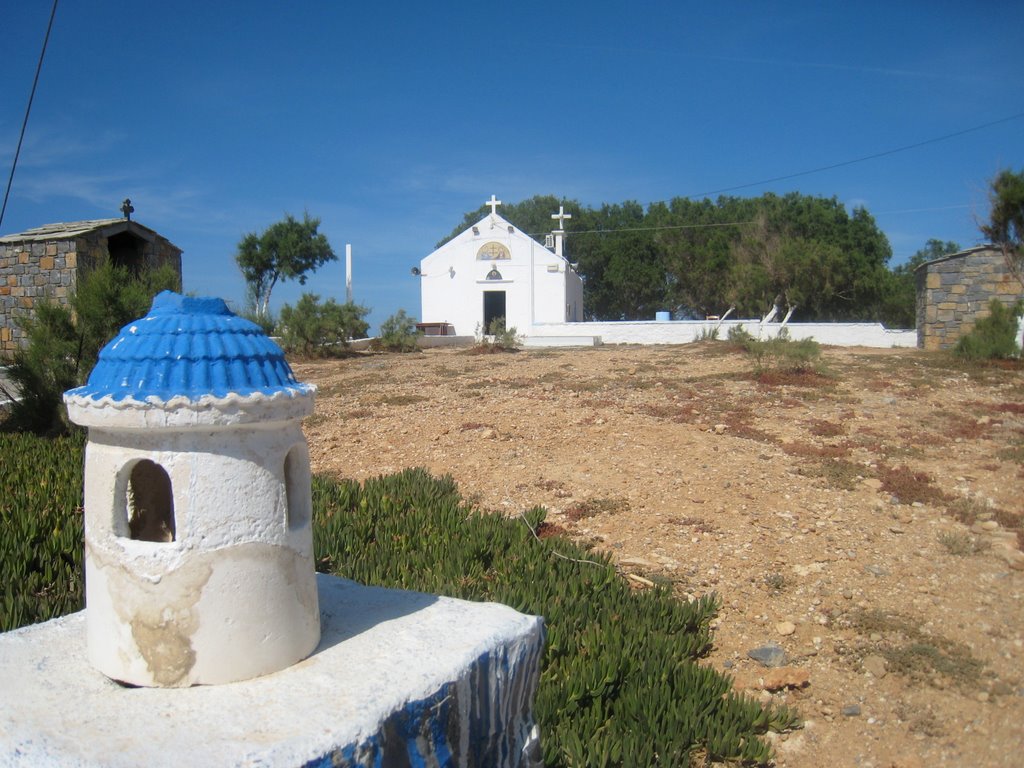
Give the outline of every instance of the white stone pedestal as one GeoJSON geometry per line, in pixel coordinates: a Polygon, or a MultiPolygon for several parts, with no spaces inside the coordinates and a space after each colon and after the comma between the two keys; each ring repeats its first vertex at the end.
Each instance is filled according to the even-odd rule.
{"type": "Polygon", "coordinates": [[[280,672],[243,682],[178,689],[121,687],[96,670],[85,659],[85,612],[0,635],[0,765],[5,766],[355,766],[388,765],[459,766],[540,766],[539,736],[531,714],[545,632],[541,618],[523,615],[503,605],[474,603],[422,594],[362,586],[336,577],[317,575],[323,637],[314,655],[280,672]]]}

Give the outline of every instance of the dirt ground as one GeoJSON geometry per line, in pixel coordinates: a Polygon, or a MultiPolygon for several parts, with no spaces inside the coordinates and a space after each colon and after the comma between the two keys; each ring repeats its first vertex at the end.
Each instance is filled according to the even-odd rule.
{"type": "Polygon", "coordinates": [[[1024,564],[1016,536],[1024,513],[1024,368],[960,368],[946,358],[912,350],[824,349],[825,375],[755,375],[751,359],[721,341],[676,347],[612,346],[485,355],[442,349],[407,355],[373,355],[294,365],[298,377],[319,386],[315,413],[305,422],[315,471],[360,479],[417,466],[454,477],[465,495],[480,507],[513,516],[538,504],[550,510],[545,526],[610,553],[636,590],[667,583],[683,598],[715,591],[722,599],[713,650],[704,662],[729,672],[753,696],[794,705],[805,718],[805,728],[774,739],[779,766],[1021,766],[1024,762],[1024,564]],[[747,652],[774,643],[786,653],[781,667],[764,667],[747,652]]]}

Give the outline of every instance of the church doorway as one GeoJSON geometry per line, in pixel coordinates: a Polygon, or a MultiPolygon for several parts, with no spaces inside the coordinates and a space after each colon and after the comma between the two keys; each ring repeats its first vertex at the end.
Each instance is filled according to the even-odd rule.
{"type": "Polygon", "coordinates": [[[138,276],[144,263],[144,253],[145,241],[130,232],[126,231],[110,236],[107,241],[107,247],[111,263],[115,266],[125,268],[130,271],[132,275],[138,276]]]}
{"type": "Polygon", "coordinates": [[[506,291],[483,291],[483,333],[490,333],[492,322],[500,317],[503,322],[506,317],[506,291]]]}

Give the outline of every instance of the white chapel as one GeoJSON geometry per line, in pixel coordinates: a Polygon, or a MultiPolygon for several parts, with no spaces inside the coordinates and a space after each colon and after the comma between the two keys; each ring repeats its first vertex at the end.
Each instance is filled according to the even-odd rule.
{"type": "Polygon", "coordinates": [[[583,321],[583,280],[563,253],[565,220],[572,217],[561,209],[551,216],[558,224],[544,245],[521,231],[496,212],[501,202],[491,195],[489,214],[421,260],[417,273],[421,281],[422,326],[430,333],[467,336],[486,331],[495,319],[505,318],[505,326],[527,337],[534,332],[534,327],[546,323],[583,321]]]}

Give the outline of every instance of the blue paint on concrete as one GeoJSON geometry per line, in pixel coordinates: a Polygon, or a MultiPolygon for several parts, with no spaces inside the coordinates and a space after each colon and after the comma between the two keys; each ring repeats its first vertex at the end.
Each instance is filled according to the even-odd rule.
{"type": "Polygon", "coordinates": [[[543,642],[530,647],[521,647],[510,654],[507,647],[479,655],[466,678],[446,685],[425,699],[409,702],[391,714],[374,734],[358,744],[345,745],[305,764],[302,768],[454,768],[458,766],[505,768],[540,765],[540,754],[527,754],[524,729],[532,724],[531,707],[537,680],[535,675],[523,674],[522,669],[537,669],[543,642]],[[463,749],[462,728],[468,733],[463,749]]]}
{"type": "Polygon", "coordinates": [[[177,396],[195,400],[205,396],[224,397],[231,393],[244,396],[256,394],[272,395],[277,393],[304,394],[311,391],[310,387],[297,381],[280,348],[255,324],[232,313],[221,298],[192,298],[165,290],[154,298],[152,308],[146,316],[127,325],[101,350],[98,361],[85,385],[69,391],[68,395],[98,399],[109,397],[116,401],[127,399],[167,401],[177,396]]]}

